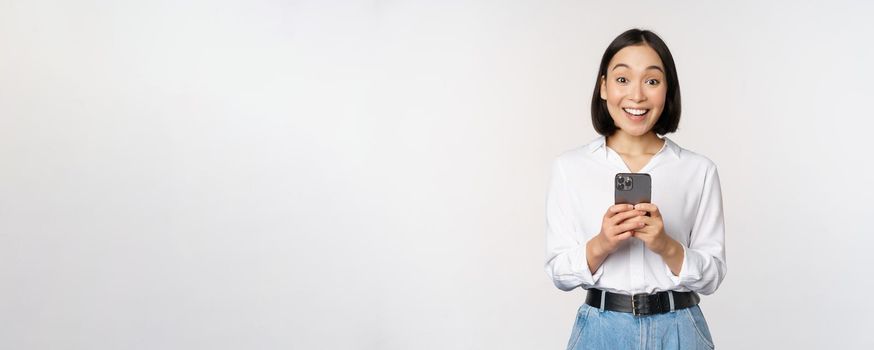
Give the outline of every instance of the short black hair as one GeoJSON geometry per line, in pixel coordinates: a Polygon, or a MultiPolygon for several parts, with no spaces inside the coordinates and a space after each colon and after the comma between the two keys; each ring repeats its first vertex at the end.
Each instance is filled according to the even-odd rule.
{"type": "Polygon", "coordinates": [[[681,101],[679,84],[675,64],[669,49],[662,39],[651,31],[634,28],[624,32],[614,39],[607,48],[603,55],[596,81],[592,99],[591,110],[592,123],[595,130],[601,135],[610,136],[618,129],[608,111],[605,101],[601,99],[600,92],[601,77],[606,77],[609,63],[616,53],[625,47],[643,44],[653,48],[657,53],[665,67],[667,89],[664,109],[659,119],[652,129],[655,133],[663,135],[677,131],[681,113],[681,101]]]}

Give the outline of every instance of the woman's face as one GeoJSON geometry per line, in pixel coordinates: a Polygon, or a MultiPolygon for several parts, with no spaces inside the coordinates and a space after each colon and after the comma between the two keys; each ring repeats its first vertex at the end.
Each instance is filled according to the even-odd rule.
{"type": "Polygon", "coordinates": [[[663,64],[656,51],[647,45],[641,44],[623,48],[615,54],[608,65],[606,76],[601,76],[600,97],[606,101],[607,108],[617,128],[624,132],[634,136],[639,136],[648,133],[658,120],[664,107],[667,89],[663,64]]]}

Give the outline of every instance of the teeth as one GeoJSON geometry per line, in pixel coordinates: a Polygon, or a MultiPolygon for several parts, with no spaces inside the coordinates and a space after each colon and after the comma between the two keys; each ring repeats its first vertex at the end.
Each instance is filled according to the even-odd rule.
{"type": "Polygon", "coordinates": [[[633,115],[639,116],[644,114],[649,111],[645,109],[637,109],[623,108],[623,110],[633,115]]]}

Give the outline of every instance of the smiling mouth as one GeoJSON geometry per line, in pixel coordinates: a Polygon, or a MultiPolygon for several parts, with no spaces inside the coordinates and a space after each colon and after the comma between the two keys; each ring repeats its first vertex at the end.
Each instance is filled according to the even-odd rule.
{"type": "Polygon", "coordinates": [[[626,108],[622,108],[625,112],[633,116],[642,116],[649,112],[649,109],[642,109],[626,108]]]}
{"type": "Polygon", "coordinates": [[[644,109],[626,108],[622,108],[626,115],[626,117],[634,122],[642,122],[646,119],[650,109],[644,109]]]}

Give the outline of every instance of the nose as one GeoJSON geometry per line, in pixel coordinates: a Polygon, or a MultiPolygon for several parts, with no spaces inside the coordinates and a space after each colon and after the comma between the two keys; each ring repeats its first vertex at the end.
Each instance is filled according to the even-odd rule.
{"type": "Polygon", "coordinates": [[[642,87],[636,84],[632,84],[631,91],[629,91],[629,98],[635,102],[639,102],[645,100],[645,96],[642,91],[642,87]]]}

